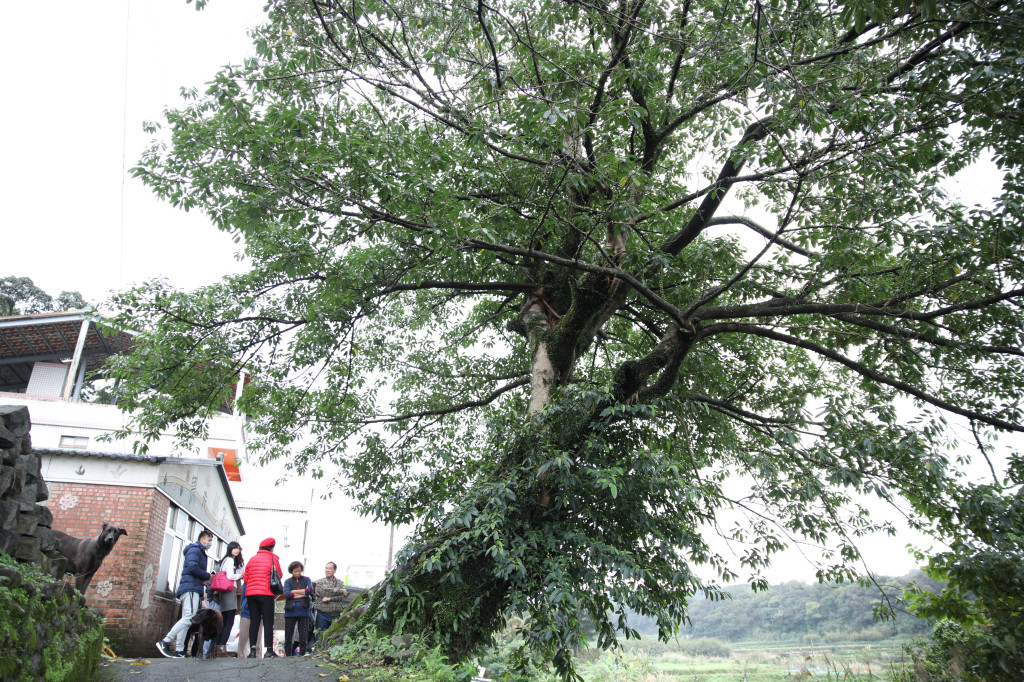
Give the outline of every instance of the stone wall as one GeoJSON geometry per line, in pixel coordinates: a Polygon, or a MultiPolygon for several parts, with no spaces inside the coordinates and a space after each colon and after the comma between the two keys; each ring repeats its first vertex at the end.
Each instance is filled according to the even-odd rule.
{"type": "Polygon", "coordinates": [[[27,408],[20,406],[0,406],[0,540],[0,680],[42,680],[84,682],[96,679],[103,642],[103,621],[86,608],[83,596],[63,579],[67,561],[57,551],[50,510],[37,504],[47,499],[47,486],[40,473],[40,459],[32,450],[30,435],[31,423],[27,408]]]}
{"type": "Polygon", "coordinates": [[[54,578],[62,578],[67,562],[58,552],[52,529],[52,512],[38,503],[47,500],[48,490],[40,471],[41,459],[32,452],[30,434],[31,424],[27,408],[20,406],[0,406],[0,452],[3,456],[0,471],[0,550],[23,562],[37,563],[44,572],[54,578]]]}

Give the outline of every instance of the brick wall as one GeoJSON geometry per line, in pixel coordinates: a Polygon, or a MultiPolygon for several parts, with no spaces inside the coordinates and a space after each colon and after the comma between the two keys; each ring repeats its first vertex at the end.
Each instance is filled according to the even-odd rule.
{"type": "Polygon", "coordinates": [[[177,602],[156,595],[154,587],[159,571],[163,540],[170,504],[166,497],[151,488],[57,482],[50,482],[50,508],[54,514],[53,527],[76,537],[94,537],[99,534],[104,520],[127,530],[128,535],[121,538],[94,577],[87,591],[88,604],[101,612],[105,620],[105,634],[117,654],[123,656],[150,656],[155,653],[154,644],[173,626],[177,613],[177,602]]]}

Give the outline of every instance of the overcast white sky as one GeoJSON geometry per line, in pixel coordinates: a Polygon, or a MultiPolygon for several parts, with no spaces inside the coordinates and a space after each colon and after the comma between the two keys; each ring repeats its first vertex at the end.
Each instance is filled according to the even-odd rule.
{"type": "MultiPolygon", "coordinates": [[[[183,0],[108,0],[98,3],[58,0],[45,3],[7,3],[2,12],[6,35],[0,46],[9,95],[0,112],[0,204],[0,276],[27,276],[52,296],[63,290],[79,290],[89,302],[99,304],[114,291],[160,275],[178,287],[194,288],[244,267],[235,259],[236,245],[198,212],[187,213],[166,205],[127,173],[151,139],[142,129],[142,121],[162,120],[163,108],[179,104],[181,87],[202,87],[222,65],[239,62],[251,52],[246,30],[262,21],[263,0],[214,0],[200,13],[183,0]]],[[[299,480],[274,488],[277,470],[248,469],[239,499],[312,506],[306,555],[309,575],[319,578],[327,561],[337,561],[343,574],[348,564],[384,564],[388,547],[388,529],[357,517],[339,495],[328,501],[310,495],[311,483],[299,480]]],[[[279,529],[251,528],[241,542],[250,557],[263,537],[281,534],[279,529]]],[[[300,558],[297,529],[291,528],[293,550],[280,550],[284,562],[300,558]]]]}
{"type": "Polygon", "coordinates": [[[187,214],[158,201],[142,184],[126,176],[150,140],[142,130],[143,120],[160,120],[163,108],[178,103],[180,87],[202,86],[222,64],[239,61],[250,52],[246,31],[262,17],[261,0],[215,0],[201,13],[181,0],[113,0],[97,3],[58,0],[44,3],[7,3],[2,11],[6,37],[0,43],[8,95],[0,116],[3,144],[0,183],[4,209],[0,217],[4,275],[30,276],[44,291],[79,290],[91,302],[103,301],[112,290],[163,274],[178,286],[191,287],[215,280],[228,269],[241,267],[233,259],[235,245],[198,213],[187,214]]]}
{"type": "MultiPolygon", "coordinates": [[[[7,101],[0,109],[0,201],[0,275],[28,276],[49,294],[78,289],[90,302],[101,302],[113,291],[161,275],[178,287],[192,288],[244,267],[234,257],[236,245],[198,213],[187,214],[162,203],[127,173],[149,141],[141,122],[160,119],[164,107],[178,104],[180,87],[202,87],[222,64],[240,62],[250,51],[246,30],[261,20],[263,0],[214,0],[200,13],[183,0],[108,0],[96,3],[67,0],[44,2],[6,3],[2,16],[7,29],[0,45],[0,58],[5,66],[7,101]]],[[[332,502],[315,502],[309,541],[310,574],[318,578],[326,561],[373,563],[386,551],[386,529],[354,521],[337,497],[332,502]]],[[[882,574],[899,575],[915,567],[904,548],[910,537],[863,542],[870,568],[882,574]]],[[[268,488],[273,472],[252,476],[255,494],[246,498],[308,500],[309,485],[298,481],[282,492],[268,488]]],[[[782,561],[768,578],[813,580],[813,567],[798,558],[782,561]]],[[[974,175],[967,182],[989,182],[974,175]]]]}

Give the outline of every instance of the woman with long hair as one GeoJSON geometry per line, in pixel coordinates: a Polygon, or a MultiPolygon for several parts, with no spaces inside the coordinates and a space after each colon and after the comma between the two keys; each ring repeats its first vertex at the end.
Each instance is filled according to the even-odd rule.
{"type": "Polygon", "coordinates": [[[217,592],[216,597],[220,605],[223,619],[223,628],[220,636],[215,643],[217,654],[223,654],[237,613],[238,606],[237,591],[239,587],[238,582],[243,577],[245,564],[240,545],[237,541],[232,541],[228,545],[225,555],[218,564],[217,571],[225,571],[228,578],[234,582],[231,591],[217,592]]]}

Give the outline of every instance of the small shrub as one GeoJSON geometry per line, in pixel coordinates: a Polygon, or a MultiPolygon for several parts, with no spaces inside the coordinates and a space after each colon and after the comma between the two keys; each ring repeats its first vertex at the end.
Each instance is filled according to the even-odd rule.
{"type": "Polygon", "coordinates": [[[596,662],[585,667],[581,671],[586,682],[646,682],[661,679],[661,676],[643,651],[633,651],[608,651],[596,662]]]}
{"type": "Polygon", "coordinates": [[[374,628],[367,628],[357,634],[348,637],[327,651],[328,661],[349,667],[370,669],[370,678],[376,682],[396,682],[400,680],[414,680],[418,682],[468,682],[476,672],[476,667],[470,663],[452,664],[442,652],[440,645],[429,649],[424,647],[422,638],[415,636],[411,649],[418,650],[418,654],[402,663],[393,665],[384,665],[385,656],[397,651],[389,636],[382,636],[374,628]]]}
{"type": "Polygon", "coordinates": [[[673,645],[662,642],[655,637],[644,637],[637,639],[632,639],[624,641],[620,641],[620,646],[623,651],[630,652],[639,651],[650,657],[660,657],[672,649],[673,645]]]}
{"type": "Polygon", "coordinates": [[[885,641],[893,637],[894,633],[892,625],[881,623],[874,626],[866,628],[847,634],[846,641],[863,642],[885,641]]]}
{"type": "Polygon", "coordinates": [[[525,623],[520,617],[511,617],[505,629],[496,635],[493,646],[485,648],[476,658],[475,664],[486,669],[487,677],[498,682],[554,682],[557,678],[541,664],[524,647],[524,641],[517,630],[525,623]]]}
{"type": "Polygon", "coordinates": [[[679,651],[687,655],[697,657],[728,658],[732,656],[732,649],[724,643],[714,638],[699,638],[699,639],[684,641],[679,644],[679,651]]]}

